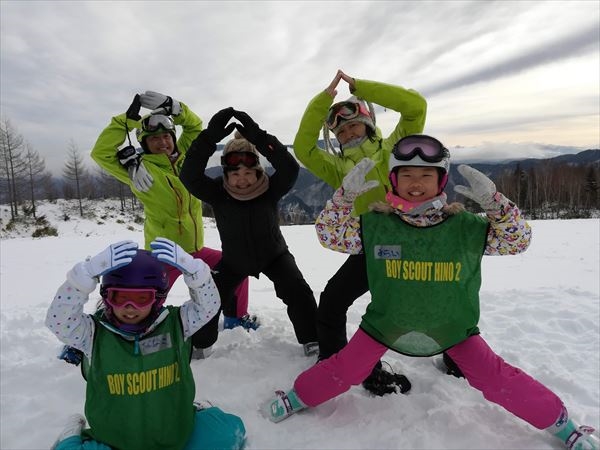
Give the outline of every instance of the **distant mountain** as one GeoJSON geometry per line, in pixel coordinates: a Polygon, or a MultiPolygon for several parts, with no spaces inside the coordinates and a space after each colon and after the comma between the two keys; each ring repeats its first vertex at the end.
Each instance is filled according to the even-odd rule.
{"type": "MultiPolygon", "coordinates": [[[[299,208],[303,210],[310,224],[333,194],[333,189],[304,168],[301,168],[298,180],[292,190],[281,201],[281,209],[285,211],[294,208],[299,208]]],[[[472,164],[470,165],[485,174],[493,180],[498,179],[501,174],[515,171],[518,164],[523,171],[543,165],[552,164],[560,165],[565,164],[576,166],[591,166],[600,167],[600,149],[583,151],[577,154],[563,155],[547,159],[527,159],[502,163],[490,163],[472,164]]],[[[455,184],[461,184],[461,177],[456,170],[457,165],[451,165],[448,183],[446,190],[449,202],[456,201],[456,196],[453,189],[455,184]]]]}
{"type": "MultiPolygon", "coordinates": [[[[286,223],[313,223],[315,218],[324,206],[327,200],[331,198],[334,191],[332,187],[316,177],[306,169],[301,167],[297,181],[292,189],[280,202],[280,208],[283,219],[286,223]]],[[[563,155],[546,159],[526,159],[515,161],[499,163],[476,163],[470,165],[485,174],[493,180],[498,179],[503,173],[515,171],[518,165],[523,171],[549,164],[579,166],[591,166],[600,167],[600,149],[583,151],[576,154],[563,155]]],[[[455,201],[457,197],[453,190],[454,184],[461,184],[461,176],[457,173],[456,165],[451,165],[448,183],[446,190],[449,202],[455,201]]],[[[207,175],[213,178],[222,175],[221,166],[207,168],[207,175]]],[[[272,167],[266,167],[267,173],[271,174],[273,171],[272,167]]]]}

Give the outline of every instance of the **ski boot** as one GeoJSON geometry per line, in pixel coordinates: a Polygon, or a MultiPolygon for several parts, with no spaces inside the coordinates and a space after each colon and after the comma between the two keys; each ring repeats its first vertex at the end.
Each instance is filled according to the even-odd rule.
{"type": "Polygon", "coordinates": [[[380,396],[393,393],[407,393],[411,388],[411,384],[407,377],[401,374],[394,373],[391,369],[390,365],[386,363],[391,370],[387,371],[383,367],[380,360],[373,369],[370,375],[362,382],[362,386],[367,390],[375,395],[380,396]]]}
{"type": "Polygon", "coordinates": [[[247,331],[259,329],[260,323],[256,315],[252,315],[246,314],[240,318],[224,316],[223,325],[223,329],[232,329],[241,326],[247,331]]]}

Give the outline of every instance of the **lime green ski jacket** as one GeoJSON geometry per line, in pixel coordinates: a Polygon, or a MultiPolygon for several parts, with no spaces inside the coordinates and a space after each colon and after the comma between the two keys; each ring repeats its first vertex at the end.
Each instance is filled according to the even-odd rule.
{"type": "Polygon", "coordinates": [[[427,105],[426,100],[416,91],[389,84],[366,80],[355,79],[355,90],[353,94],[367,101],[401,113],[400,120],[388,138],[383,138],[381,131],[377,126],[375,142],[367,140],[357,147],[343,148],[341,155],[334,155],[318,146],[319,135],[326,119],[328,111],[334,100],[326,91],[322,91],[310,101],[303,116],[293,144],[295,156],[309,171],[335,189],[339,188],[345,175],[362,159],[367,157],[375,161],[376,165],[366,177],[370,180],[379,180],[380,186],[358,197],[354,204],[354,214],[360,214],[366,212],[370,203],[384,199],[385,194],[390,185],[388,178],[389,157],[394,144],[401,138],[408,135],[422,133],[425,124],[427,105]]]}
{"type": "Polygon", "coordinates": [[[177,148],[180,154],[175,162],[171,163],[167,155],[145,153],[142,157],[142,162],[154,180],[151,187],[146,193],[136,190],[128,176],[128,172],[120,163],[116,154],[126,138],[126,124],[130,131],[141,127],[140,121],[126,119],[125,114],[115,116],[99,136],[91,152],[91,157],[98,163],[100,167],[120,181],[130,186],[131,190],[144,206],[145,221],[144,226],[145,248],[149,249],[150,242],[160,236],[174,241],[190,254],[203,248],[202,202],[188,192],[179,179],[179,172],[187,151],[193,141],[202,130],[202,120],[184,104],[180,102],[182,110],[179,115],[173,117],[175,124],[182,126],[183,131],[177,142],[177,148]]]}

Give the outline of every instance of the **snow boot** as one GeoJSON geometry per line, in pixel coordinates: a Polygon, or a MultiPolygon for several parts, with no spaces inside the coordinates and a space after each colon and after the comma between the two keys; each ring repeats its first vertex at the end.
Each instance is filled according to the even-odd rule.
{"type": "Polygon", "coordinates": [[[73,347],[67,346],[69,345],[64,345],[61,350],[57,358],[65,361],[76,366],[80,364],[83,358],[83,352],[73,347]]]}
{"type": "Polygon", "coordinates": [[[380,360],[373,369],[370,375],[362,382],[362,386],[367,390],[375,395],[380,396],[393,393],[407,393],[411,388],[411,384],[407,377],[401,374],[395,373],[391,370],[391,367],[388,363],[386,363],[390,369],[388,372],[383,367],[380,360]]]}
{"type": "Polygon", "coordinates": [[[80,436],[82,430],[86,423],[85,417],[80,414],[74,414],[68,418],[67,423],[65,427],[57,439],[52,446],[51,449],[55,449],[58,445],[58,444],[67,439],[75,437],[81,439],[80,436]]]}
{"type": "Polygon", "coordinates": [[[304,344],[303,345],[304,355],[308,357],[319,353],[319,346],[318,342],[309,342],[304,344]]]}
{"type": "Polygon", "coordinates": [[[261,408],[263,414],[270,420],[275,423],[277,423],[287,418],[293,414],[308,407],[298,398],[294,389],[292,389],[286,393],[286,392],[279,390],[275,392],[276,396],[275,399],[272,399],[265,403],[261,408]]]}
{"type": "Polygon", "coordinates": [[[439,370],[447,375],[451,375],[457,378],[464,378],[464,375],[458,366],[451,358],[447,353],[442,353],[444,354],[435,356],[432,360],[433,365],[439,370]]]}
{"type": "Polygon", "coordinates": [[[565,445],[568,450],[600,450],[600,440],[597,433],[595,433],[595,429],[589,426],[581,425],[571,433],[565,441],[565,445]]]}
{"type": "Polygon", "coordinates": [[[593,428],[585,425],[579,426],[570,419],[565,409],[557,421],[557,423],[547,429],[547,430],[563,442],[567,450],[600,450],[600,441],[598,435],[593,428]]]}
{"type": "Polygon", "coordinates": [[[205,348],[197,348],[193,347],[191,357],[192,360],[205,359],[207,358],[212,354],[213,350],[212,351],[212,346],[205,348]]]}
{"type": "Polygon", "coordinates": [[[247,331],[251,330],[255,330],[260,327],[260,323],[256,315],[252,315],[246,314],[240,318],[224,316],[223,325],[223,329],[232,329],[241,326],[247,331]]]}

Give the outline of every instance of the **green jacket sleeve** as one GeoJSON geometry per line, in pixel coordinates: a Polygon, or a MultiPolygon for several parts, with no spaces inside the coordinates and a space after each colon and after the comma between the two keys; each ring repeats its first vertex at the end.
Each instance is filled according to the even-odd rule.
{"type": "Polygon", "coordinates": [[[297,159],[311,172],[316,176],[332,186],[337,187],[341,184],[340,172],[337,166],[337,161],[338,157],[329,153],[324,149],[318,146],[319,135],[326,118],[329,108],[333,102],[333,98],[327,92],[322,91],[310,101],[301,120],[299,128],[294,140],[293,147],[294,153],[297,159]]]}
{"type": "Polygon", "coordinates": [[[401,115],[400,120],[390,135],[383,140],[382,148],[390,148],[401,138],[408,135],[422,133],[425,125],[427,108],[426,100],[417,92],[411,89],[406,89],[402,87],[373,81],[356,79],[354,93],[357,97],[400,113],[401,115]]]}
{"type": "Polygon", "coordinates": [[[178,116],[173,117],[175,124],[182,126],[183,130],[177,142],[178,149],[184,156],[187,151],[197,136],[199,135],[203,128],[201,119],[184,104],[180,102],[182,110],[178,116]]]}
{"type": "Polygon", "coordinates": [[[116,153],[127,137],[126,136],[126,126],[131,131],[141,127],[140,122],[135,120],[127,119],[125,113],[112,117],[108,126],[102,131],[95,144],[91,152],[91,157],[100,167],[123,183],[131,185],[131,181],[129,180],[127,171],[119,162],[116,153]]]}

